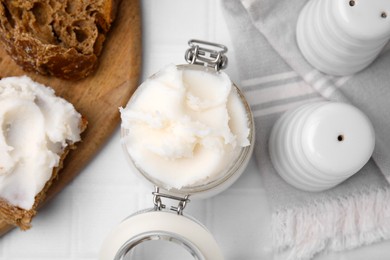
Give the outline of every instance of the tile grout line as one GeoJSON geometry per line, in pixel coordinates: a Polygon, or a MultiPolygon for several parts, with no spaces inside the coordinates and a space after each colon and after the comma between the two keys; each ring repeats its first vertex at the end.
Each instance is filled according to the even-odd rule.
{"type": "Polygon", "coordinates": [[[204,28],[207,30],[207,34],[210,41],[215,41],[216,31],[216,18],[215,20],[216,12],[216,5],[215,5],[217,1],[213,0],[215,1],[207,1],[208,5],[204,7],[208,9],[208,17],[207,15],[208,23],[205,23],[209,25],[207,28],[204,28]]]}
{"type": "Polygon", "coordinates": [[[211,199],[207,199],[205,207],[206,212],[204,213],[206,214],[205,219],[206,223],[205,224],[211,234],[214,236],[213,233],[214,226],[213,221],[214,223],[213,214],[209,214],[209,212],[211,212],[213,208],[213,203],[215,202],[211,199]]]}
{"type": "Polygon", "coordinates": [[[80,214],[80,209],[77,207],[75,207],[76,203],[75,202],[75,195],[74,191],[77,189],[73,189],[71,203],[71,215],[72,219],[71,230],[71,239],[72,239],[70,247],[71,247],[70,258],[70,260],[77,259],[77,250],[79,246],[79,241],[80,221],[79,222],[80,214]]]}

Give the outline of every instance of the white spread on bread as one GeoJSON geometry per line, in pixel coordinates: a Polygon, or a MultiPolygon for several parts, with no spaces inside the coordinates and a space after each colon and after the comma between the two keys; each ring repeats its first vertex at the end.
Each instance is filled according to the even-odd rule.
{"type": "Polygon", "coordinates": [[[59,165],[61,155],[67,145],[80,140],[80,124],[81,116],[68,101],[54,95],[54,90],[31,80],[28,76],[4,78],[0,80],[0,191],[0,197],[13,205],[27,210],[32,208],[36,196],[43,188],[52,175],[53,168],[59,165]]]}

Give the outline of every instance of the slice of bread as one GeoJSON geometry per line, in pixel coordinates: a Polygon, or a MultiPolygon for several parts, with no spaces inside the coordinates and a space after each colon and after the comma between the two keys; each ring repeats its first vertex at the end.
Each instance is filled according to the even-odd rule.
{"type": "MultiPolygon", "coordinates": [[[[28,210],[15,206],[11,204],[4,199],[0,198],[0,219],[11,225],[18,226],[21,230],[26,230],[30,228],[32,219],[37,213],[37,208],[39,207],[46,197],[46,194],[53,183],[58,177],[58,175],[63,165],[64,160],[71,149],[75,149],[76,145],[70,142],[61,155],[59,165],[53,169],[51,177],[46,183],[43,189],[35,196],[35,200],[32,208],[28,210]]],[[[87,125],[87,120],[82,117],[80,124],[80,131],[82,132],[86,129],[87,125]]]]}
{"type": "Polygon", "coordinates": [[[36,214],[37,208],[42,205],[47,193],[56,179],[70,150],[76,148],[76,143],[81,140],[81,133],[87,128],[87,121],[75,108],[71,103],[56,95],[53,89],[34,81],[25,75],[20,77],[8,77],[0,80],[0,218],[3,222],[18,226],[24,230],[29,228],[32,219],[36,214]]]}
{"type": "Polygon", "coordinates": [[[84,1],[76,0],[64,0],[60,1],[50,0],[0,0],[0,38],[8,54],[26,71],[34,71],[44,75],[50,75],[69,80],[77,80],[85,77],[92,73],[98,64],[98,57],[101,53],[106,36],[115,17],[117,7],[120,0],[88,0],[84,1]]]}

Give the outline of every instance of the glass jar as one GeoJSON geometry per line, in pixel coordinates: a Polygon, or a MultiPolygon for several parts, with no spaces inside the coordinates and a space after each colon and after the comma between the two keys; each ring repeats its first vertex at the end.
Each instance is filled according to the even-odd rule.
{"type": "MultiPolygon", "coordinates": [[[[185,56],[187,61],[192,64],[173,66],[171,70],[199,77],[204,77],[211,80],[229,80],[231,89],[229,93],[225,93],[223,87],[221,93],[227,94],[225,101],[237,106],[233,107],[226,107],[226,112],[231,112],[227,118],[227,122],[240,123],[240,127],[229,125],[228,128],[234,128],[238,132],[245,128],[247,132],[244,135],[248,143],[240,145],[244,139],[236,136],[232,137],[225,133],[220,137],[215,137],[213,130],[204,130],[199,122],[179,127],[178,135],[183,134],[181,130],[192,131],[192,125],[196,130],[196,135],[205,135],[205,145],[213,145],[217,139],[217,147],[229,147],[221,153],[221,166],[216,167],[217,171],[210,175],[179,187],[175,187],[168,180],[170,172],[165,175],[156,175],[145,169],[149,167],[149,159],[154,157],[147,157],[146,164],[139,163],[133,156],[143,158],[149,154],[134,155],[133,151],[126,140],[131,133],[128,127],[121,127],[122,146],[130,165],[137,174],[150,185],[154,186],[153,198],[154,208],[133,215],[123,221],[117,228],[113,230],[104,242],[101,252],[100,259],[126,259],[133,248],[143,242],[157,240],[173,242],[183,248],[196,259],[223,259],[222,253],[210,232],[201,224],[189,216],[183,215],[183,211],[189,201],[189,198],[208,198],[222,192],[235,182],[244,171],[251,157],[254,145],[255,131],[252,113],[248,104],[241,90],[219,69],[227,67],[226,47],[218,44],[195,40],[189,40],[190,49],[188,49],[185,56]],[[178,201],[178,206],[172,206],[169,211],[161,198],[178,201]],[[244,116],[240,118],[238,110],[242,110],[244,116]],[[243,124],[247,124],[244,128],[240,128],[243,124]],[[209,134],[212,138],[208,137],[205,133],[209,134]]],[[[139,95],[149,87],[150,80],[158,80],[163,81],[170,77],[160,72],[153,75],[139,87],[130,100],[128,104],[144,101],[139,99],[139,95]]],[[[157,128],[164,124],[165,118],[156,113],[156,119],[142,114],[131,114],[131,118],[147,121],[157,128]]],[[[195,97],[186,95],[190,102],[194,101],[195,111],[198,106],[205,106],[204,113],[213,113],[214,105],[206,100],[203,104],[195,97]]],[[[183,139],[193,141],[193,136],[189,137],[186,131],[183,139]]],[[[173,163],[169,158],[162,162],[169,165],[173,163]]],[[[170,147],[165,147],[164,153],[171,153],[170,147]]],[[[219,94],[214,89],[210,89],[210,93],[219,94]]],[[[152,147],[158,154],[162,150],[152,147]]],[[[175,135],[171,146],[175,146],[175,135]]],[[[142,138],[148,138],[147,131],[142,138]]],[[[193,145],[192,150],[200,149],[193,145]]],[[[149,102],[161,102],[150,99],[149,102]]],[[[176,87],[169,85],[167,89],[172,88],[176,87]]],[[[154,167],[159,171],[159,165],[154,167]]],[[[183,168],[192,168],[190,165],[183,168]]],[[[189,155],[189,161],[193,158],[189,155]]],[[[162,173],[164,167],[160,167],[162,173]]]]}
{"type": "MultiPolygon", "coordinates": [[[[232,82],[233,91],[237,93],[238,98],[241,103],[247,119],[247,125],[249,129],[248,138],[250,145],[241,148],[231,159],[222,170],[215,174],[215,176],[191,185],[184,186],[179,188],[172,187],[161,179],[155,178],[136,163],[130,154],[127,146],[124,140],[129,133],[129,130],[123,127],[121,128],[122,146],[128,160],[134,171],[137,173],[150,184],[157,186],[171,193],[178,195],[191,195],[191,197],[204,198],[210,197],[221,192],[227,188],[237,180],[244,170],[250,158],[250,156],[253,150],[254,134],[254,126],[252,114],[249,105],[240,89],[232,82]]],[[[178,65],[176,69],[183,71],[187,70],[200,71],[204,72],[213,76],[222,73],[211,68],[197,65],[187,64],[189,65],[178,65]]],[[[150,77],[150,79],[156,78],[161,72],[150,77]]],[[[136,91],[142,91],[142,86],[136,91]]],[[[137,97],[137,93],[135,93],[133,97],[137,97]]],[[[129,102],[129,103],[133,101],[132,97],[129,102]]]]}

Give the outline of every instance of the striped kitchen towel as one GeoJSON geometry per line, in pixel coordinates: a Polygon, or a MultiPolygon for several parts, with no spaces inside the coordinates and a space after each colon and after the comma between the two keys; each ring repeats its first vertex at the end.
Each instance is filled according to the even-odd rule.
{"type": "Polygon", "coordinates": [[[361,73],[347,77],[332,77],[317,71],[306,62],[300,53],[295,41],[295,26],[298,15],[306,0],[291,1],[287,0],[226,0],[221,1],[237,58],[241,87],[244,91],[254,113],[257,133],[255,151],[260,173],[264,181],[272,216],[272,229],[275,258],[286,259],[310,259],[321,251],[339,251],[353,248],[390,238],[390,187],[388,182],[390,178],[390,132],[390,86],[387,86],[390,79],[390,74],[386,71],[390,66],[390,53],[385,49],[375,63],[361,73]],[[284,182],[275,171],[269,159],[268,150],[268,138],[273,125],[283,112],[308,102],[314,102],[325,99],[349,102],[363,110],[374,124],[377,142],[373,158],[361,171],[331,190],[315,193],[300,191],[284,182]]]}

